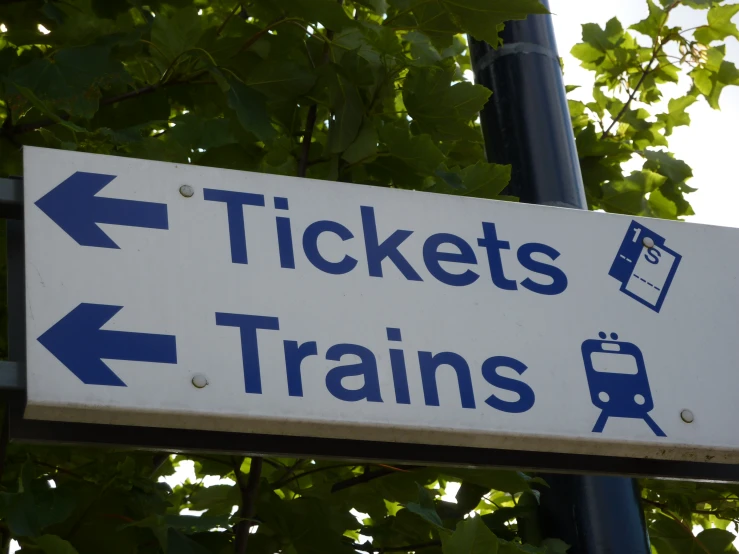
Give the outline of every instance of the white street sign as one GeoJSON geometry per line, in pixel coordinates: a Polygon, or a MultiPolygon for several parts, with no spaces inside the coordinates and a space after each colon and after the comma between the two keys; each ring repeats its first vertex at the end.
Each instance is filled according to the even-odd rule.
{"type": "Polygon", "coordinates": [[[372,187],[27,147],[24,154],[28,399],[25,418],[463,446],[732,463],[739,461],[738,402],[739,230],[372,187]]]}

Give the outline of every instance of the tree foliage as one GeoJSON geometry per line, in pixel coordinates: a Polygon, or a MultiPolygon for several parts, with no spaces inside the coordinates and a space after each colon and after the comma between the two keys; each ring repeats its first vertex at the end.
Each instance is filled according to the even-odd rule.
{"type": "Polygon", "coordinates": [[[737,28],[730,20],[739,10],[739,4],[729,4],[708,0],[647,0],[648,17],[626,29],[615,17],[603,27],[596,24],[583,25],[582,41],[572,49],[573,56],[582,62],[583,67],[594,72],[596,78],[591,102],[569,101],[587,196],[591,208],[617,213],[676,219],[694,213],[685,195],[694,191],[686,182],[693,176],[691,168],[666,150],[670,136],[676,127],[690,125],[690,117],[686,110],[698,100],[705,100],[713,109],[719,109],[719,96],[726,86],[739,84],[739,71],[733,63],[725,59],[726,46],[718,41],[737,36],[737,28]],[[676,10],[688,8],[703,10],[705,23],[688,30],[672,25],[670,18],[676,10]],[[623,164],[631,168],[641,165],[641,169],[625,174],[623,164]],[[676,91],[675,97],[666,96],[666,91],[676,91]]]}
{"type": "MultiPolygon", "coordinates": [[[[22,144],[497,199],[509,180],[510,167],[485,163],[477,115],[490,92],[463,79],[469,65],[465,34],[496,44],[504,21],[544,11],[538,0],[183,0],[29,0],[4,2],[0,10],[0,175],[20,175],[22,144]]],[[[0,533],[5,551],[13,537],[24,551],[51,554],[226,554],[350,554],[354,552],[420,552],[424,554],[562,554],[569,546],[533,532],[542,480],[517,471],[416,467],[300,459],[185,455],[10,444],[0,467],[0,533]],[[194,464],[195,479],[171,487],[162,481],[180,464],[194,464]],[[455,503],[442,499],[445,491],[458,487],[455,503]]],[[[686,199],[691,168],[666,150],[673,128],[691,123],[686,109],[697,100],[718,108],[720,92],[739,78],[720,41],[739,35],[732,21],[739,6],[712,0],[647,0],[648,16],[626,31],[618,20],[583,26],[583,40],[572,53],[597,76],[591,102],[569,101],[589,203],[593,209],[674,219],[693,213],[686,199]],[[674,10],[689,8],[704,16],[706,23],[690,31],[669,25],[674,10]],[[665,99],[665,85],[680,82],[681,71],[690,80],[686,93],[665,99]],[[642,168],[625,175],[622,165],[641,159],[642,168]]],[[[643,481],[643,501],[652,543],[658,554],[736,552],[732,544],[739,522],[739,488],[730,485],[643,481]],[[694,524],[706,529],[694,536],[694,524]]]]}

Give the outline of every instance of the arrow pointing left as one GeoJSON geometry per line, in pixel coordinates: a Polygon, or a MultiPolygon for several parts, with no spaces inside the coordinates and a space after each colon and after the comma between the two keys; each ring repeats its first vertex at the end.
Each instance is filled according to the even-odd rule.
{"type": "Polygon", "coordinates": [[[52,220],[80,245],[116,249],[120,248],[98,225],[99,223],[168,230],[167,204],[110,198],[95,196],[117,176],[85,172],[76,172],[34,203],[52,220]]]}
{"type": "Polygon", "coordinates": [[[176,336],[168,335],[104,330],[100,329],[121,310],[123,306],[81,303],[69,313],[38,338],[38,341],[85,384],[119,386],[127,386],[101,359],[105,359],[172,364],[177,363],[176,336]]]}

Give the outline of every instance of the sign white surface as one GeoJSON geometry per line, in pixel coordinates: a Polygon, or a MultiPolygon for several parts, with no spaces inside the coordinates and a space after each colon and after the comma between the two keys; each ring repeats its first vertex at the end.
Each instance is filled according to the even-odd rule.
{"type": "Polygon", "coordinates": [[[26,147],[24,164],[28,370],[27,418],[181,428],[721,462],[739,462],[739,438],[732,423],[739,417],[739,342],[736,338],[739,301],[739,230],[595,213],[26,147]],[[696,414],[690,425],[680,419],[684,408],[696,414]],[[182,184],[194,188],[191,198],[180,194],[182,184]]]}

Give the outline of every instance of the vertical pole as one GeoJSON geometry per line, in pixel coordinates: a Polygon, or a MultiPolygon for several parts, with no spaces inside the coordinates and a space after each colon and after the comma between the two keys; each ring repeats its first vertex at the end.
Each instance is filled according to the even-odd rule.
{"type": "MultiPolygon", "coordinates": [[[[512,179],[506,193],[518,196],[522,202],[583,209],[587,206],[550,15],[535,15],[523,21],[508,22],[503,33],[504,45],[495,51],[486,43],[470,40],[470,50],[476,82],[493,90],[493,95],[480,115],[488,160],[512,165],[512,179]]],[[[650,548],[635,482],[630,478],[568,475],[542,475],[551,487],[542,489],[539,510],[539,531],[542,537],[557,537],[571,545],[570,554],[650,554],[650,548]]],[[[548,7],[547,0],[541,2],[548,7]]]]}

